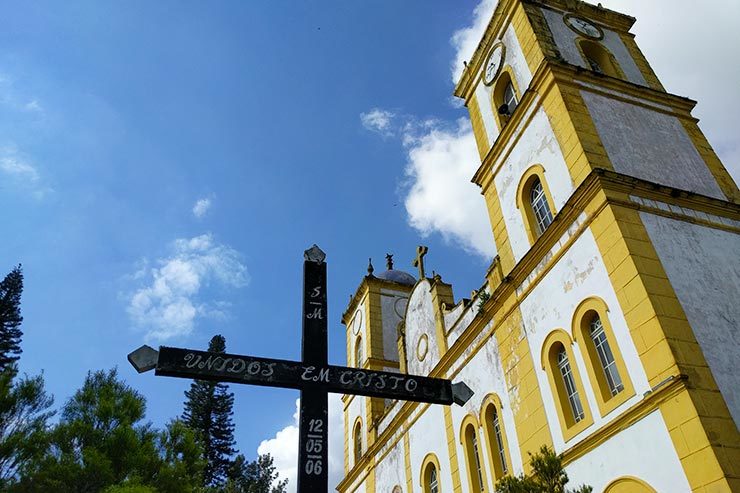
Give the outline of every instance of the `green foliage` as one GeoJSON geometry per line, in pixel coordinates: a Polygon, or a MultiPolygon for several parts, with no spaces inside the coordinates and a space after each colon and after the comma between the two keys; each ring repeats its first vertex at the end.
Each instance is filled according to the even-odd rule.
{"type": "Polygon", "coordinates": [[[117,370],[89,372],[82,387],[64,406],[59,424],[47,434],[49,446],[42,457],[22,470],[20,480],[9,490],[23,492],[47,492],[51,491],[78,492],[144,492],[155,491],[163,493],[191,492],[200,484],[201,458],[202,452],[192,432],[181,423],[173,422],[162,432],[156,432],[147,424],[141,424],[145,411],[145,398],[118,378],[117,370]]]}
{"type": "MultiPolygon", "coordinates": [[[[236,453],[234,434],[234,425],[232,420],[234,396],[228,390],[228,386],[221,383],[198,380],[194,380],[189,390],[185,392],[186,399],[182,419],[184,423],[196,433],[204,449],[205,466],[203,476],[203,486],[215,486],[223,484],[227,477],[232,463],[231,457],[236,453]]],[[[211,340],[208,348],[209,352],[225,353],[225,340],[223,336],[217,334],[211,340]]]]}
{"type": "Polygon", "coordinates": [[[224,488],[223,493],[285,493],[287,490],[287,479],[279,481],[278,474],[274,465],[272,456],[269,454],[260,455],[255,461],[247,462],[243,455],[239,454],[232,464],[229,474],[229,478],[224,488]]]}
{"type": "Polygon", "coordinates": [[[0,491],[9,484],[21,469],[44,454],[47,443],[47,421],[54,413],[49,410],[53,403],[53,398],[45,393],[43,376],[16,378],[16,369],[12,367],[0,373],[0,491]]]}
{"type": "Polygon", "coordinates": [[[482,310],[486,302],[491,298],[491,294],[488,291],[482,290],[478,292],[477,297],[478,300],[477,307],[479,311],[482,310]]]}
{"type": "Polygon", "coordinates": [[[583,485],[574,490],[565,488],[569,480],[563,468],[562,456],[555,454],[548,446],[542,446],[539,452],[534,455],[530,454],[533,472],[529,477],[522,475],[517,477],[507,476],[496,483],[496,492],[501,493],[591,493],[592,487],[583,485]]]}
{"type": "Polygon", "coordinates": [[[20,310],[20,302],[23,289],[23,279],[22,268],[18,264],[0,283],[0,371],[4,371],[10,368],[19,358],[22,351],[20,345],[22,334],[20,327],[23,320],[20,310]]]}
{"type": "Polygon", "coordinates": [[[202,483],[202,476],[205,463],[203,456],[203,450],[196,437],[195,433],[180,420],[172,420],[159,435],[159,450],[161,463],[154,482],[159,493],[174,493],[188,491],[196,491],[202,483]]]}

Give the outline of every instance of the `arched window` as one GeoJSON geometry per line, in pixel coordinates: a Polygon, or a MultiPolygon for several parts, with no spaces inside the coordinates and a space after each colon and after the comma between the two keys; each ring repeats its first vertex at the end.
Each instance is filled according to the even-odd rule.
{"type": "Polygon", "coordinates": [[[517,206],[522,214],[527,235],[532,245],[553,222],[556,211],[554,207],[554,203],[547,184],[544,167],[540,164],[534,164],[525,171],[520,179],[516,196],[517,206]]]}
{"type": "Polygon", "coordinates": [[[439,491],[437,471],[433,464],[429,466],[427,488],[429,493],[438,493],[439,491]]]}
{"type": "Polygon", "coordinates": [[[602,322],[598,314],[594,314],[589,324],[590,332],[590,337],[596,350],[611,395],[615,395],[624,390],[624,386],[620,377],[613,354],[606,336],[602,322]]]}
{"type": "Polygon", "coordinates": [[[358,421],[355,426],[353,435],[354,449],[354,463],[357,464],[362,456],[363,452],[362,441],[362,425],[360,421],[358,421]]]}
{"type": "Polygon", "coordinates": [[[535,178],[531,186],[529,194],[530,205],[534,216],[536,228],[539,237],[553,221],[553,215],[551,210],[541,181],[539,178],[535,178]]]}
{"type": "Polygon", "coordinates": [[[501,403],[497,395],[491,394],[484,399],[481,417],[488,447],[488,453],[493,473],[493,479],[494,483],[499,480],[509,472],[509,460],[506,436],[501,415],[500,416],[501,403]]]}
{"type": "Polygon", "coordinates": [[[602,417],[635,394],[623,359],[608,317],[608,307],[604,301],[596,297],[590,297],[580,303],[576,309],[573,318],[573,336],[581,348],[588,373],[595,392],[594,392],[602,417]]]}
{"type": "Polygon", "coordinates": [[[506,459],[505,448],[503,440],[502,429],[498,412],[494,405],[492,406],[491,423],[494,435],[496,451],[502,474],[504,475],[508,473],[508,467],[506,459]]]}
{"type": "Polygon", "coordinates": [[[494,112],[498,119],[499,127],[503,128],[519,104],[519,99],[516,87],[510,71],[507,66],[501,73],[494,87],[492,94],[492,100],[494,108],[494,112]]]}
{"type": "Polygon", "coordinates": [[[656,490],[645,482],[635,477],[621,477],[609,483],[603,493],[656,493],[656,490]]]}
{"type": "Polygon", "coordinates": [[[544,342],[542,348],[542,365],[546,372],[553,395],[556,410],[559,418],[564,439],[568,441],[593,423],[591,414],[584,396],[584,389],[574,357],[574,350],[573,341],[567,333],[561,329],[557,329],[550,332],[544,342]]]}
{"type": "Polygon", "coordinates": [[[576,386],[568,356],[565,349],[561,344],[557,352],[557,364],[560,372],[574,422],[579,422],[585,417],[578,390],[576,386]]]}
{"type": "Polygon", "coordinates": [[[485,483],[483,470],[480,458],[480,451],[478,441],[477,428],[477,423],[474,416],[468,416],[463,421],[461,437],[464,449],[466,462],[468,471],[468,477],[471,493],[482,493],[485,489],[484,485],[485,483]]]}
{"type": "Polygon", "coordinates": [[[510,116],[514,112],[518,104],[517,96],[514,88],[512,83],[508,82],[505,87],[503,97],[503,102],[506,106],[506,110],[510,116]]]}
{"type": "Polygon", "coordinates": [[[363,362],[363,356],[362,337],[358,336],[356,340],[355,347],[355,354],[354,352],[355,360],[355,366],[361,369],[363,362]]]}
{"type": "Polygon", "coordinates": [[[583,39],[578,44],[585,60],[591,70],[597,73],[617,78],[623,78],[624,76],[614,58],[607,50],[604,46],[597,42],[583,39]]]}
{"type": "Polygon", "coordinates": [[[439,480],[438,474],[439,474],[438,468],[436,462],[436,457],[435,460],[431,460],[425,461],[426,463],[423,469],[422,486],[424,493],[440,493],[439,480]]]}

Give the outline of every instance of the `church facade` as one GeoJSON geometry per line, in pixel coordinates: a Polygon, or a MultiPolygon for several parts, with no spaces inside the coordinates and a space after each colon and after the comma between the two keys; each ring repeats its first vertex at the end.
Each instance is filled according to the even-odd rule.
{"type": "Polygon", "coordinates": [[[530,472],[529,456],[545,444],[561,454],[572,485],[589,484],[598,492],[740,492],[740,372],[736,369],[740,348],[740,192],[691,116],[695,101],[666,92],[630,33],[633,17],[575,0],[500,0],[481,40],[454,91],[468,108],[482,163],[473,177],[486,202],[498,254],[485,274],[485,283],[468,298],[457,298],[439,274],[428,276],[424,266],[425,248],[419,247],[416,276],[394,269],[365,275],[345,311],[348,365],[463,381],[476,393],[464,406],[445,406],[344,395],[345,477],[337,487],[341,493],[492,492],[500,477],[530,472]]]}

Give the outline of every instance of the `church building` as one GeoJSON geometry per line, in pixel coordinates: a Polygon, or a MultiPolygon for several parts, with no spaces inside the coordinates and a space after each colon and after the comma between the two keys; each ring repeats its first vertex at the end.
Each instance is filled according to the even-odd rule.
{"type": "Polygon", "coordinates": [[[464,406],[447,406],[343,395],[345,476],[336,489],[342,493],[491,493],[501,477],[531,472],[530,455],[546,445],[562,455],[570,486],[591,485],[595,493],[740,492],[740,192],[692,117],[695,101],[666,92],[630,32],[635,18],[578,0],[500,0],[454,91],[468,108],[482,164],[472,178],[485,200],[498,255],[481,277],[482,286],[465,299],[425,264],[426,247],[418,247],[414,275],[389,267],[384,273],[370,271],[361,281],[341,319],[346,326],[348,366],[464,381],[475,393],[464,406]]]}

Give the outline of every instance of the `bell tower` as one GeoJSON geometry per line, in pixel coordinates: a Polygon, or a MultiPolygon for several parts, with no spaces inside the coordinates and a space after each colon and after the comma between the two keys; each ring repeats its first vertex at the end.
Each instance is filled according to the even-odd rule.
{"type": "Polygon", "coordinates": [[[635,18],[577,0],[520,1],[502,0],[454,91],[468,107],[482,163],[473,180],[481,187],[489,212],[498,252],[505,275],[524,255],[542,232],[542,224],[549,221],[593,170],[606,170],[732,203],[740,201],[738,189],[690,114],[696,102],[667,92],[641,52],[630,29],[635,18]],[[539,211],[521,207],[539,196],[539,211]]]}
{"type": "MultiPolygon", "coordinates": [[[[371,259],[368,264],[367,274],[358,287],[342,317],[342,323],[346,326],[347,356],[347,366],[384,371],[402,371],[405,367],[403,347],[399,347],[399,338],[409,294],[416,282],[415,278],[406,272],[394,269],[393,255],[386,254],[386,270],[376,275],[371,259]]],[[[367,398],[343,395],[345,432],[345,472],[359,463],[368,447],[372,444],[377,436],[377,419],[384,413],[386,402],[383,398],[367,398]]]]}
{"type": "Polygon", "coordinates": [[[484,313],[509,305],[518,308],[500,317],[522,317],[511,333],[497,332],[499,340],[515,348],[516,360],[502,354],[504,368],[518,368],[508,376],[509,392],[519,391],[521,380],[536,379],[543,392],[532,392],[529,408],[514,417],[523,450],[551,440],[556,451],[568,454],[585,435],[597,436],[620,411],[675,384],[676,397],[648,405],[660,415],[692,491],[730,491],[739,486],[736,465],[740,460],[740,377],[731,362],[740,357],[737,340],[740,234],[740,192],[691,115],[696,102],[666,91],[630,33],[635,18],[578,0],[500,0],[475,52],[471,54],[454,92],[467,106],[482,163],[473,178],[486,202],[498,255],[489,271],[487,289],[492,298],[482,306],[484,313]],[[599,361],[582,329],[581,313],[598,313],[624,324],[623,336],[613,335],[609,347],[621,347],[625,357],[599,361]],[[578,382],[571,394],[589,394],[591,413],[563,399],[561,373],[578,351],[584,354],[581,372],[598,384],[593,391],[578,382]],[[616,387],[602,391],[606,361],[620,374],[632,375],[633,390],[616,387]],[[572,327],[568,335],[558,327],[572,327]]]}

